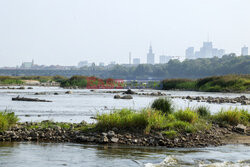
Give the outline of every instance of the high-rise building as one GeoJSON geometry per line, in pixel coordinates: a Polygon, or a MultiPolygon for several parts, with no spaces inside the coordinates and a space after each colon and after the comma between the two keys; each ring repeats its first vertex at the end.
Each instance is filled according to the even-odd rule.
{"type": "Polygon", "coordinates": [[[248,55],[248,47],[245,46],[241,48],[241,55],[244,56],[248,55]]]}
{"type": "Polygon", "coordinates": [[[166,62],[166,56],[164,55],[160,55],[159,58],[159,63],[161,64],[165,64],[166,62]]]}
{"type": "Polygon", "coordinates": [[[155,55],[152,50],[152,46],[150,45],[148,54],[147,55],[147,64],[154,64],[155,62],[155,55]]]}
{"type": "Polygon", "coordinates": [[[134,66],[135,65],[139,65],[140,63],[140,58],[134,58],[133,61],[134,66]]]}
{"type": "Polygon", "coordinates": [[[194,59],[195,58],[194,55],[194,47],[190,47],[186,49],[185,53],[186,59],[194,59]]]}
{"type": "Polygon", "coordinates": [[[88,61],[82,61],[78,63],[78,67],[80,68],[83,67],[88,66],[88,61]]]}
{"type": "Polygon", "coordinates": [[[131,64],[131,52],[129,52],[129,64],[131,64]]]}
{"type": "MultiPolygon", "coordinates": [[[[203,42],[203,46],[200,49],[200,51],[196,51],[194,55],[194,58],[208,58],[217,57],[221,57],[225,54],[225,50],[221,49],[213,48],[213,46],[212,42],[203,42]]],[[[186,58],[188,58],[187,56],[186,58]]]]}

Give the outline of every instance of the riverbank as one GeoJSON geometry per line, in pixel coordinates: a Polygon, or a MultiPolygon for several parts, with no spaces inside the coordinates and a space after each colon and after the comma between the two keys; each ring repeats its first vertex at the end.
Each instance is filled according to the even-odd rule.
{"type": "Polygon", "coordinates": [[[124,145],[145,146],[162,146],[170,148],[175,147],[180,147],[184,148],[191,147],[197,147],[216,146],[228,144],[250,144],[250,130],[248,126],[248,133],[243,133],[237,130],[236,126],[221,127],[215,124],[208,130],[201,131],[197,133],[184,133],[176,137],[172,138],[157,131],[153,131],[149,134],[134,132],[119,131],[118,129],[114,129],[109,131],[97,132],[85,132],[79,129],[85,127],[85,123],[76,124],[56,123],[51,122],[47,121],[43,121],[42,123],[21,123],[16,125],[7,131],[3,132],[0,132],[0,141],[9,141],[13,142],[16,141],[21,142],[26,141],[49,142],[66,142],[83,143],[106,144],[120,144],[124,145]],[[42,126],[49,123],[51,125],[46,128],[42,126]]]}
{"type": "Polygon", "coordinates": [[[194,147],[217,146],[224,144],[233,143],[250,144],[250,114],[247,110],[241,109],[234,109],[222,110],[219,112],[211,115],[209,109],[205,107],[200,107],[192,109],[188,108],[181,110],[175,110],[172,105],[171,100],[161,98],[154,101],[150,108],[146,108],[138,111],[129,109],[114,110],[109,113],[98,114],[94,117],[95,123],[89,124],[85,122],[77,123],[67,123],[47,121],[18,123],[18,117],[9,112],[0,112],[0,141],[21,141],[56,142],[94,143],[99,144],[118,144],[144,146],[184,147],[194,147]]]}
{"type": "Polygon", "coordinates": [[[208,77],[194,80],[190,79],[167,79],[162,81],[162,89],[165,90],[184,90],[191,91],[212,92],[233,92],[237,93],[241,92],[250,92],[250,74],[245,74],[247,75],[234,75],[214,76],[208,77]]]}

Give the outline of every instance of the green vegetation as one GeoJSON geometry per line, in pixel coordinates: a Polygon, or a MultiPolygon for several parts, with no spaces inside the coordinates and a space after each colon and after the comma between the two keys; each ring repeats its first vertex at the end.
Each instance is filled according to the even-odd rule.
{"type": "Polygon", "coordinates": [[[19,78],[7,76],[0,76],[0,84],[5,85],[19,85],[23,84],[23,81],[19,78]]]}
{"type": "Polygon", "coordinates": [[[209,77],[195,80],[181,79],[167,79],[162,81],[163,87],[163,89],[168,90],[172,89],[191,90],[201,91],[210,92],[237,92],[250,91],[250,76],[249,74],[247,75],[235,75],[215,76],[209,77]]]}
{"type": "Polygon", "coordinates": [[[177,132],[173,130],[169,130],[171,131],[163,131],[162,133],[168,137],[168,138],[172,139],[176,137],[177,136],[177,132]]]}
{"type": "Polygon", "coordinates": [[[197,114],[201,117],[205,118],[209,118],[211,115],[211,113],[208,107],[204,106],[199,106],[196,110],[197,114]]]}
{"type": "Polygon", "coordinates": [[[32,129],[40,129],[55,128],[69,129],[74,126],[70,123],[55,122],[47,120],[48,121],[36,122],[32,123],[27,126],[27,128],[32,129]]]}
{"type": "Polygon", "coordinates": [[[158,98],[160,99],[156,99],[151,106],[151,108],[162,111],[163,113],[168,114],[172,113],[174,110],[173,105],[171,99],[167,98],[158,98]]]}
{"type": "Polygon", "coordinates": [[[180,120],[186,122],[191,123],[191,124],[196,122],[198,119],[198,114],[190,109],[191,108],[187,108],[184,110],[179,110],[176,112],[174,114],[177,120],[180,120]]]}
{"type": "Polygon", "coordinates": [[[25,83],[24,81],[27,80],[35,80],[41,82],[39,83],[52,82],[52,81],[60,83],[66,80],[66,78],[65,77],[56,75],[57,76],[14,76],[16,77],[12,76],[0,76],[0,84],[5,85],[21,85],[25,83]]]}
{"type": "Polygon", "coordinates": [[[85,88],[87,85],[87,78],[84,76],[74,76],[66,80],[62,81],[60,86],[63,87],[72,87],[76,86],[80,88],[85,88]]]}
{"type": "Polygon", "coordinates": [[[0,112],[0,132],[3,131],[7,130],[8,129],[12,126],[17,123],[19,119],[15,115],[13,112],[5,111],[4,112],[0,112]]]}
{"type": "Polygon", "coordinates": [[[213,114],[213,119],[216,123],[224,125],[226,124],[233,125],[241,124],[248,125],[250,124],[250,114],[247,110],[239,109],[235,108],[237,109],[229,109],[226,111],[222,110],[214,115],[213,114]]]}

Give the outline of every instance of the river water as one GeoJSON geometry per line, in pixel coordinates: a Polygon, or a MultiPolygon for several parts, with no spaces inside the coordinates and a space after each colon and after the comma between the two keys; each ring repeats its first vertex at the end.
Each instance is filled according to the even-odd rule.
{"type": "MultiPolygon", "coordinates": [[[[50,166],[114,166],[144,166],[149,167],[153,166],[157,167],[166,166],[250,166],[250,146],[242,145],[229,145],[218,147],[197,148],[185,149],[170,149],[162,148],[115,146],[93,145],[88,145],[68,143],[32,143],[27,142],[23,143],[6,143],[0,142],[0,167],[16,167],[33,166],[37,167],[50,166]]],[[[140,96],[134,95],[132,100],[113,99],[114,94],[103,93],[106,90],[97,90],[93,92],[89,90],[71,90],[73,94],[64,94],[68,90],[54,87],[34,87],[34,89],[16,90],[10,90],[0,89],[0,110],[11,110],[19,116],[21,122],[28,121],[33,121],[50,120],[68,122],[79,122],[83,121],[92,122],[94,121],[90,118],[98,113],[108,112],[115,109],[126,108],[139,109],[147,107],[158,97],[146,96],[140,96]],[[11,101],[11,98],[19,95],[21,97],[26,97],[44,99],[54,101],[50,103],[24,102],[11,101]],[[47,95],[33,95],[37,92],[45,92],[47,95]],[[56,91],[59,95],[53,95],[56,91]]],[[[222,108],[226,109],[232,107],[242,108],[250,110],[250,106],[242,106],[239,104],[211,104],[179,99],[172,99],[176,108],[195,107],[203,105],[209,107],[212,113],[218,112],[222,108]]],[[[233,94],[193,92],[173,91],[164,91],[164,93],[173,96],[192,96],[237,97],[243,95],[250,97],[250,94],[233,94]]],[[[152,90],[143,90],[145,91],[152,92],[152,90]]]]}

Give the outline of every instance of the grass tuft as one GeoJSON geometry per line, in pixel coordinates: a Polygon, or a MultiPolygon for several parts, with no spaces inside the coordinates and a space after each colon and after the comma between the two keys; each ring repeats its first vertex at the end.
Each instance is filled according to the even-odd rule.
{"type": "Polygon", "coordinates": [[[153,105],[152,103],[151,108],[162,111],[164,114],[168,114],[173,113],[174,110],[172,101],[170,100],[172,99],[166,98],[159,98],[155,100],[154,99],[153,105]]]}
{"type": "Polygon", "coordinates": [[[19,117],[15,116],[14,112],[4,111],[5,112],[0,112],[0,131],[4,131],[8,129],[12,126],[17,123],[19,119],[17,118],[19,117]]]}

